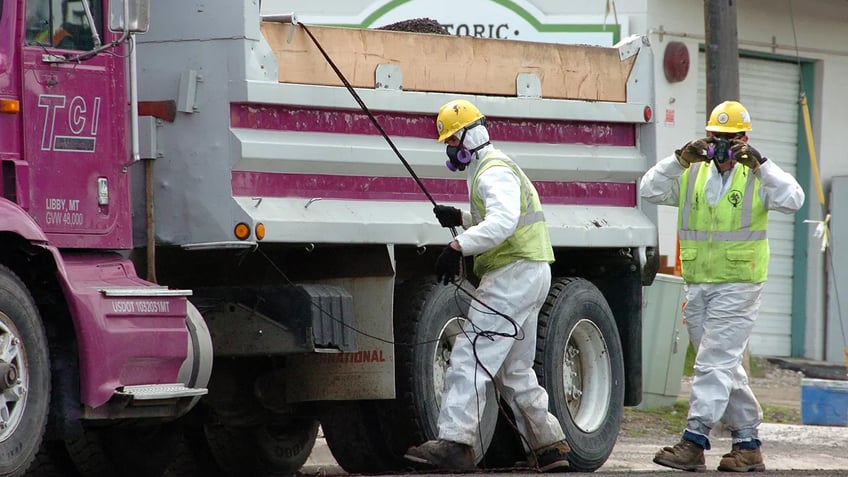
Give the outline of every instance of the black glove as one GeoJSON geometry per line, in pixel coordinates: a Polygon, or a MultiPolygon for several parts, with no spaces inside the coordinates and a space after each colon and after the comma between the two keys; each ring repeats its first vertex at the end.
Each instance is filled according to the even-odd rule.
{"type": "Polygon", "coordinates": [[[459,209],[451,206],[443,205],[435,205],[433,211],[441,226],[446,227],[456,227],[462,225],[462,211],[459,209]]]}
{"type": "Polygon", "coordinates": [[[743,141],[735,141],[731,148],[732,158],[738,162],[748,167],[753,171],[756,171],[760,166],[762,164],[767,161],[767,158],[762,156],[758,150],[743,141]]]}
{"type": "Polygon", "coordinates": [[[447,245],[436,261],[436,270],[437,282],[442,282],[443,285],[447,285],[459,274],[460,262],[463,253],[447,245]]]}
{"type": "Polygon", "coordinates": [[[707,152],[709,145],[707,139],[698,139],[689,142],[680,149],[676,150],[675,153],[679,163],[684,167],[688,168],[693,162],[699,162],[708,161],[707,152]]]}

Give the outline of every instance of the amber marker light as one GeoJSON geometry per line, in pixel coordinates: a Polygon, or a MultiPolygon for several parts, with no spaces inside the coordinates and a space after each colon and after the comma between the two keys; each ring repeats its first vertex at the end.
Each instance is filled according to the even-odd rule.
{"type": "Polygon", "coordinates": [[[257,223],[255,227],[255,235],[258,241],[264,239],[266,230],[264,224],[262,223],[257,223]]]}
{"type": "Polygon", "coordinates": [[[250,229],[248,225],[244,223],[238,223],[234,229],[234,233],[236,237],[240,240],[246,240],[250,235],[250,229]]]}
{"type": "Polygon", "coordinates": [[[15,114],[20,112],[20,101],[13,99],[0,99],[0,113],[15,114]]]}

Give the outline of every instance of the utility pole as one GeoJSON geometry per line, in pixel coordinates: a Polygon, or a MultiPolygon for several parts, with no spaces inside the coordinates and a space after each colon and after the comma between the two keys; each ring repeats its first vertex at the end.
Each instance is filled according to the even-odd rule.
{"type": "Polygon", "coordinates": [[[705,14],[706,66],[706,111],[708,117],[714,106],[724,101],[740,99],[739,86],[739,69],[736,0],[704,0],[705,14]]]}
{"type": "MultiPolygon", "coordinates": [[[[740,101],[738,43],[736,0],[705,0],[706,82],[706,123],[713,108],[720,103],[727,100],[740,101]]],[[[747,373],[751,375],[750,364],[750,347],[746,346],[742,359],[742,364],[747,373]]]]}

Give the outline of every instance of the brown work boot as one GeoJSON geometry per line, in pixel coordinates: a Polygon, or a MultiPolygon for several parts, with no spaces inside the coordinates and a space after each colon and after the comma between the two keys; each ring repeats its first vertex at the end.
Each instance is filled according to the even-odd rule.
{"type": "Polygon", "coordinates": [[[718,471],[737,472],[761,472],[765,471],[762,454],[759,447],[752,449],[745,449],[734,447],[730,453],[723,455],[718,467],[718,471]]]}
{"type": "Polygon", "coordinates": [[[706,469],[705,464],[704,449],[695,443],[686,439],[681,439],[681,441],[672,447],[665,447],[656,453],[653,462],[663,466],[686,471],[699,472],[704,472],[706,469]]]}
{"type": "Polygon", "coordinates": [[[438,439],[440,440],[430,440],[418,446],[410,447],[406,452],[404,458],[415,463],[422,464],[439,469],[452,470],[469,470],[475,468],[474,452],[471,446],[446,440],[438,439]]]}
{"type": "Polygon", "coordinates": [[[535,462],[540,472],[564,472],[568,470],[569,466],[567,455],[570,451],[570,447],[565,440],[562,440],[538,449],[533,452],[531,456],[531,463],[533,460],[533,456],[535,456],[535,462]]]}

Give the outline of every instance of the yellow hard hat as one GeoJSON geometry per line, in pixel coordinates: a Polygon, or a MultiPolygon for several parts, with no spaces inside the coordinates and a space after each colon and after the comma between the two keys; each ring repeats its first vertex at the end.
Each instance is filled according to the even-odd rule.
{"type": "Polygon", "coordinates": [[[450,101],[441,107],[438,114],[436,123],[438,135],[437,142],[443,142],[464,128],[485,117],[470,101],[458,99],[450,101]]]}
{"type": "Polygon", "coordinates": [[[725,101],[716,106],[712,111],[705,131],[727,133],[735,133],[752,130],[750,116],[747,110],[743,105],[736,101],[725,101]]]}

